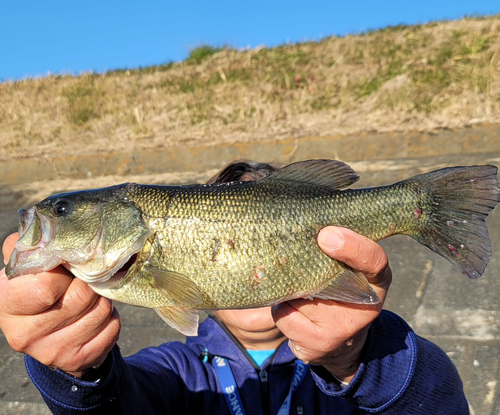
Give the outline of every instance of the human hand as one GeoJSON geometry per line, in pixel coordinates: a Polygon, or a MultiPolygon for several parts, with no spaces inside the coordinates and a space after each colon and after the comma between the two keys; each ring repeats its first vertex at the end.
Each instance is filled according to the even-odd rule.
{"type": "Polygon", "coordinates": [[[299,299],[279,304],[271,309],[277,326],[289,340],[290,348],[301,361],[315,365],[322,365],[338,379],[344,382],[350,381],[355,374],[361,362],[363,348],[366,342],[369,327],[381,311],[392,277],[386,254],[380,245],[345,228],[328,227],[319,232],[318,243],[322,250],[331,257],[364,274],[381,300],[380,304],[368,305],[341,303],[336,301],[315,299],[311,300],[299,299]]]}
{"type": "MultiPolygon", "coordinates": [[[[103,363],[107,355],[117,341],[121,326],[119,316],[111,301],[98,295],[83,281],[72,277],[70,273],[60,266],[52,270],[34,275],[25,275],[9,280],[5,274],[5,268],[0,271],[0,327],[12,348],[17,351],[31,356],[45,365],[58,368],[80,378],[91,368],[96,367],[103,363]]],[[[8,259],[12,253],[18,234],[12,234],[5,241],[3,247],[4,258],[8,259]]]]}

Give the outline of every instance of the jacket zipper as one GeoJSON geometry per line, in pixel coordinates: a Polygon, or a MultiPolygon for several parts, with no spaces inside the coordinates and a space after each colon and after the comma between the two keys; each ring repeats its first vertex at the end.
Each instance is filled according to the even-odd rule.
{"type": "Polygon", "coordinates": [[[263,410],[266,415],[270,414],[270,406],[269,391],[268,374],[266,370],[264,369],[260,369],[259,367],[258,371],[260,380],[260,384],[263,404],[263,410]]]}

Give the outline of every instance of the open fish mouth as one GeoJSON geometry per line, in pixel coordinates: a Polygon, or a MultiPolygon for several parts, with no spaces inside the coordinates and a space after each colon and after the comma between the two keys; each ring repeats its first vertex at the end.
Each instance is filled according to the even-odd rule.
{"type": "Polygon", "coordinates": [[[27,250],[34,247],[46,246],[56,232],[55,224],[51,224],[46,217],[38,214],[35,207],[30,208],[22,208],[18,210],[19,228],[19,240],[15,248],[21,248],[21,244],[27,250]]]}
{"type": "Polygon", "coordinates": [[[51,221],[46,217],[38,213],[35,207],[30,208],[23,208],[18,211],[19,225],[19,240],[15,243],[15,248],[6,267],[6,274],[8,279],[27,274],[32,274],[50,270],[63,262],[61,258],[49,252],[45,249],[57,231],[57,224],[51,221]]]}
{"type": "Polygon", "coordinates": [[[92,285],[92,283],[104,283],[109,282],[112,286],[118,281],[120,281],[126,277],[131,269],[136,263],[140,255],[137,252],[132,254],[129,258],[125,258],[126,262],[123,265],[116,267],[108,273],[106,278],[102,278],[96,281],[86,281],[92,285]]]}
{"type": "Polygon", "coordinates": [[[137,260],[137,252],[141,250],[146,239],[150,236],[151,232],[146,232],[126,250],[118,253],[111,253],[103,252],[103,242],[104,228],[100,226],[96,227],[94,235],[90,234],[86,244],[82,246],[65,247],[57,244],[55,237],[59,229],[57,220],[48,217],[38,211],[36,207],[23,208],[18,211],[19,221],[19,239],[16,243],[13,253],[6,267],[6,274],[9,279],[28,274],[35,274],[53,269],[59,265],[62,265],[77,277],[88,283],[104,282],[115,276],[114,280],[124,277],[137,260]]]}
{"type": "Polygon", "coordinates": [[[138,253],[134,253],[120,269],[118,269],[114,275],[116,277],[124,277],[128,272],[130,268],[134,265],[138,258],[138,253]]]}

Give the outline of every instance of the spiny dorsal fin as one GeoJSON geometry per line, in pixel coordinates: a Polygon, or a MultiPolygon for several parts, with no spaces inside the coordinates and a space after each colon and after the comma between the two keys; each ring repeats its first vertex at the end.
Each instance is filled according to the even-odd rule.
{"type": "Polygon", "coordinates": [[[298,183],[305,183],[320,186],[327,186],[339,189],[346,188],[359,180],[359,175],[355,172],[346,164],[342,162],[334,160],[318,159],[320,160],[310,160],[297,162],[289,165],[259,180],[261,181],[272,180],[293,182],[298,183]]]}
{"type": "Polygon", "coordinates": [[[164,307],[159,307],[154,309],[161,318],[170,326],[187,336],[197,336],[198,330],[199,316],[197,310],[191,309],[187,309],[179,307],[166,306],[164,307]]]}
{"type": "Polygon", "coordinates": [[[313,297],[322,299],[333,300],[351,303],[362,304],[376,304],[380,302],[380,300],[377,294],[368,282],[366,278],[362,273],[356,272],[346,266],[343,271],[335,277],[328,287],[327,287],[319,293],[313,295],[313,297]]]}
{"type": "Polygon", "coordinates": [[[195,307],[203,302],[202,294],[194,282],[184,275],[173,271],[148,266],[146,270],[154,277],[155,281],[154,285],[166,296],[172,300],[175,304],[184,306],[195,307]]]}

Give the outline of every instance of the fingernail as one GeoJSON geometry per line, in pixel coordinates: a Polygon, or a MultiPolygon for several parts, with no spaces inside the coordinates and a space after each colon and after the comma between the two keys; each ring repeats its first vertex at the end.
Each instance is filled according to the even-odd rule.
{"type": "Polygon", "coordinates": [[[329,250],[334,251],[339,249],[343,247],[345,243],[343,236],[331,229],[323,229],[320,233],[318,239],[319,243],[328,248],[329,250]]]}

